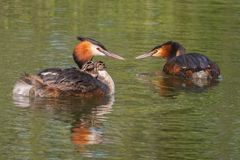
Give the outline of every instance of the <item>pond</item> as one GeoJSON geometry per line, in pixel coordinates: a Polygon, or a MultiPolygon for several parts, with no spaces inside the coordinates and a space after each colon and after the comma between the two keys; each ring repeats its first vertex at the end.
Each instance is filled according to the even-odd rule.
{"type": "Polygon", "coordinates": [[[97,1],[76,0],[70,1],[32,1],[2,0],[0,13],[0,57],[0,101],[0,138],[0,159],[86,159],[90,158],[113,159],[171,159],[175,160],[184,159],[238,159],[240,154],[240,76],[238,75],[240,66],[240,1],[235,0],[185,1],[97,1]],[[50,67],[60,67],[64,68],[76,66],[72,58],[72,52],[74,47],[78,42],[75,37],[79,35],[94,38],[102,43],[111,51],[125,57],[126,61],[119,61],[104,57],[95,57],[94,60],[101,60],[105,62],[108,70],[115,82],[116,94],[109,98],[91,101],[85,101],[76,97],[55,99],[44,99],[40,98],[30,99],[26,97],[12,97],[12,91],[15,81],[24,73],[35,73],[42,69],[50,67]],[[161,70],[166,60],[154,58],[135,61],[135,57],[168,40],[174,40],[184,45],[188,52],[201,52],[217,63],[221,69],[222,79],[219,83],[205,86],[188,85],[184,82],[177,82],[171,78],[163,76],[161,70]]]}

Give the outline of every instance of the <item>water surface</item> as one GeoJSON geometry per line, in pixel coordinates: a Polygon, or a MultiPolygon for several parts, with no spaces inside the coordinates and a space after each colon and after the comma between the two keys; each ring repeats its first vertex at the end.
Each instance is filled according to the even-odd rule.
{"type": "Polygon", "coordinates": [[[0,109],[0,147],[0,159],[86,159],[90,158],[121,159],[221,159],[239,159],[240,151],[240,111],[239,107],[240,85],[239,69],[240,32],[240,2],[235,0],[225,1],[221,0],[203,1],[138,1],[134,2],[110,1],[37,1],[11,1],[1,0],[0,5],[0,32],[1,36],[0,45],[0,98],[1,102],[0,109]],[[49,99],[33,99],[12,97],[11,91],[15,82],[23,72],[34,73],[41,69],[49,67],[70,67],[75,65],[72,59],[72,51],[77,42],[76,35],[88,36],[96,39],[104,44],[110,50],[128,59],[124,62],[101,57],[94,58],[102,60],[107,64],[108,70],[115,82],[116,88],[115,96],[101,100],[97,99],[90,102],[75,98],[49,99]],[[161,70],[165,60],[151,58],[137,61],[133,58],[168,40],[174,40],[182,43],[187,50],[204,53],[221,67],[222,77],[220,83],[208,85],[201,87],[184,82],[180,82],[162,75],[161,70]]]}

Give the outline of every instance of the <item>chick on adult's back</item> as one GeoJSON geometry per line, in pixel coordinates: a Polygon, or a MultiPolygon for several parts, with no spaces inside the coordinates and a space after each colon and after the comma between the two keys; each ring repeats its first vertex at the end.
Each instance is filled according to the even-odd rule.
{"type": "Polygon", "coordinates": [[[117,55],[110,52],[99,42],[90,38],[78,37],[80,42],[75,48],[73,53],[73,57],[79,68],[69,68],[65,69],[59,68],[51,68],[45,69],[34,75],[25,74],[16,83],[13,90],[13,94],[24,95],[22,96],[47,97],[72,96],[88,97],[97,96],[102,96],[114,93],[114,84],[110,76],[106,71],[104,67],[102,62],[90,63],[94,55],[107,56],[117,59],[123,60],[123,58],[117,55]],[[93,75],[91,69],[95,71],[93,75]]]}

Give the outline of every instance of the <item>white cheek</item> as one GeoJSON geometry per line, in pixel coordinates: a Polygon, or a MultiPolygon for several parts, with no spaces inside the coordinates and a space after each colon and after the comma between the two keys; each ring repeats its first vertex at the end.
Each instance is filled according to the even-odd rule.
{"type": "Polygon", "coordinates": [[[91,46],[91,50],[93,54],[94,55],[105,56],[105,54],[104,54],[97,49],[98,48],[100,48],[98,46],[94,45],[91,46]]]}

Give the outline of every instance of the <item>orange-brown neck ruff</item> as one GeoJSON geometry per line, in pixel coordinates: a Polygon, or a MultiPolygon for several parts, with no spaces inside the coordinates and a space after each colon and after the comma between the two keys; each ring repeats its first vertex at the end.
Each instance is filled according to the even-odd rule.
{"type": "Polygon", "coordinates": [[[172,49],[172,45],[169,44],[167,45],[162,46],[159,50],[159,53],[158,51],[156,56],[162,57],[163,58],[167,58],[168,59],[171,55],[172,49]]]}
{"type": "Polygon", "coordinates": [[[154,48],[154,49],[159,48],[158,52],[157,52],[152,56],[166,58],[168,60],[172,59],[174,57],[181,55],[185,53],[185,51],[184,47],[180,44],[176,42],[170,41],[167,42],[161,45],[154,48]]]}
{"type": "Polygon", "coordinates": [[[79,67],[80,69],[84,63],[88,61],[92,60],[93,56],[91,52],[91,43],[87,41],[82,41],[84,42],[81,42],[76,46],[74,50],[73,55],[74,60],[79,67]]]}

